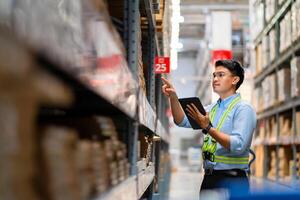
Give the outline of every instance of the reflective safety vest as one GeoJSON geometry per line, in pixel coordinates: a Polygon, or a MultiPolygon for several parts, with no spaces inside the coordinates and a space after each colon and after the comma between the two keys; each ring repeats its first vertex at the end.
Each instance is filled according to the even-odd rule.
{"type": "MultiPolygon", "coordinates": [[[[215,155],[215,154],[217,147],[217,143],[215,139],[213,138],[208,134],[204,137],[204,142],[202,147],[202,151],[203,159],[208,160],[212,162],[217,162],[227,164],[248,164],[249,157],[235,157],[221,156],[215,155]]],[[[223,125],[228,115],[232,110],[235,105],[241,100],[241,97],[237,95],[229,105],[227,109],[225,110],[218,123],[216,129],[219,131],[223,125]]],[[[212,122],[214,121],[217,110],[217,103],[212,109],[210,113],[209,112],[210,121],[212,122]]]]}

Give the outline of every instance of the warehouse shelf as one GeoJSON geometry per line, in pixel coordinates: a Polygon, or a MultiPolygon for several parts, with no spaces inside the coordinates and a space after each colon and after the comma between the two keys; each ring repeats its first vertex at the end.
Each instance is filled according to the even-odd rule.
{"type": "Polygon", "coordinates": [[[47,70],[66,83],[71,87],[75,94],[76,100],[69,113],[79,114],[80,113],[89,113],[114,114],[118,114],[125,115],[131,118],[134,118],[136,110],[136,90],[127,91],[128,100],[124,100],[123,98],[115,99],[110,99],[101,94],[101,87],[96,90],[88,84],[80,79],[81,74],[79,73],[75,74],[65,70],[65,67],[53,62],[49,59],[43,55],[38,55],[37,60],[41,67],[47,70]],[[110,103],[113,102],[114,104],[110,103]]]}
{"type": "Polygon", "coordinates": [[[99,197],[92,199],[95,200],[114,200],[118,199],[119,200],[138,199],[137,196],[137,187],[136,189],[137,181],[137,176],[131,176],[133,177],[129,177],[129,178],[118,185],[114,187],[109,191],[103,194],[102,193],[99,197]]]}
{"type": "Polygon", "coordinates": [[[275,60],[269,64],[266,68],[264,68],[262,72],[258,74],[254,77],[254,83],[257,84],[261,82],[264,78],[273,72],[280,66],[289,59],[298,51],[300,50],[300,39],[297,40],[297,41],[284,52],[275,60]]]}
{"type": "MultiPolygon", "coordinates": [[[[162,97],[161,88],[158,77],[150,70],[152,74],[145,77],[148,88],[142,88],[143,84],[139,85],[137,79],[139,61],[137,49],[141,43],[138,37],[139,12],[144,12],[149,31],[147,39],[149,39],[149,54],[143,56],[144,67],[152,67],[155,55],[160,55],[162,48],[158,39],[155,17],[151,0],[137,1],[103,1],[99,8],[92,9],[92,4],[88,6],[83,5],[86,1],[67,2],[61,9],[74,8],[72,11],[58,10],[63,13],[71,16],[64,16],[66,21],[76,17],[72,23],[61,20],[59,15],[54,22],[49,19],[34,24],[35,19],[39,19],[42,13],[40,9],[45,8],[53,2],[51,17],[58,12],[56,2],[46,0],[32,9],[24,10],[25,18],[29,12],[31,16],[25,19],[20,14],[12,17],[21,24],[25,23],[24,27],[39,27],[35,33],[35,28],[23,30],[23,32],[13,25],[10,36],[22,40],[26,43],[11,46],[22,46],[32,58],[35,70],[44,72],[67,88],[65,92],[67,103],[37,102],[34,107],[37,114],[34,118],[35,125],[32,129],[40,128],[40,126],[58,126],[65,130],[73,129],[72,134],[81,145],[85,142],[87,149],[92,146],[93,162],[103,162],[97,159],[98,153],[111,152],[101,146],[114,141],[115,154],[119,150],[116,161],[109,160],[110,164],[115,164],[120,161],[118,168],[124,167],[124,175],[120,172],[114,174],[112,168],[108,169],[112,176],[120,176],[115,179],[112,177],[109,182],[104,178],[94,177],[98,185],[90,185],[87,197],[96,191],[100,194],[93,199],[97,200],[128,199],[152,198],[152,189],[166,183],[162,181],[155,183],[154,178],[159,179],[159,173],[169,160],[160,161],[161,154],[167,154],[169,140],[168,125],[168,119],[165,111],[168,105],[167,100],[162,97]],[[137,156],[139,139],[149,135],[159,135],[164,142],[154,143],[160,139],[155,137],[147,157],[148,167],[145,162],[139,163],[137,156]],[[119,5],[114,16],[109,16],[105,3],[119,5]],[[73,102],[67,100],[67,91],[71,93],[73,102]],[[107,129],[99,126],[109,124],[107,129]],[[119,184],[114,185],[119,181],[129,176],[119,184]],[[51,31],[47,32],[45,27],[50,27],[51,31]],[[81,17],[86,21],[89,23],[82,23],[81,17]],[[41,33],[46,33],[41,37],[37,37],[41,33]],[[105,149],[99,150],[98,145],[105,149]],[[142,169],[136,166],[142,164],[142,169]],[[101,35],[102,31],[107,40],[101,35]],[[124,155],[120,155],[121,148],[124,155]],[[89,122],[97,127],[90,126],[89,122]],[[43,40],[49,36],[49,40],[43,40]],[[131,33],[134,29],[136,34],[131,33]],[[66,43],[59,43],[66,40],[66,43]],[[164,149],[165,153],[159,150],[164,149]],[[109,37],[113,35],[117,38],[109,37]],[[87,24],[92,27],[85,26],[87,24]],[[123,41],[118,36],[122,37],[123,41]]],[[[18,5],[27,9],[31,5],[27,2],[18,5]]],[[[36,146],[41,146],[40,141],[34,140],[36,146]]],[[[49,82],[52,91],[56,84],[49,82]]],[[[69,148],[62,141],[61,148],[69,148]]],[[[53,102],[59,102],[56,97],[52,97],[53,102]]],[[[15,60],[23,60],[16,55],[15,60]]],[[[99,168],[90,170],[96,172],[99,168]]],[[[60,131],[55,129],[54,134],[60,131]]],[[[44,135],[43,131],[39,136],[44,135]]],[[[3,49],[7,46],[2,45],[3,49]]]]}
{"type": "Polygon", "coordinates": [[[296,98],[291,99],[284,102],[284,103],[270,109],[269,110],[258,113],[258,119],[262,119],[268,117],[269,117],[276,114],[276,113],[280,113],[288,110],[300,105],[300,97],[296,97],[296,98]]]}
{"type": "Polygon", "coordinates": [[[264,28],[258,35],[254,40],[254,44],[256,45],[262,41],[263,36],[267,35],[267,33],[274,27],[276,23],[284,14],[288,9],[293,2],[293,0],[287,0],[281,7],[278,11],[270,20],[264,28]]]}

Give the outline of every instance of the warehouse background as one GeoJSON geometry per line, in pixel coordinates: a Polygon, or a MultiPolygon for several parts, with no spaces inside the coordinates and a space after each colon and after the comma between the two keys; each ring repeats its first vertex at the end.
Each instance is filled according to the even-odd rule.
{"type": "Polygon", "coordinates": [[[251,186],[253,191],[271,189],[297,190],[300,185],[300,120],[300,43],[300,0],[294,0],[143,0],[63,0],[59,1],[1,0],[0,5],[0,179],[0,199],[16,200],[21,199],[74,200],[81,199],[197,199],[203,174],[201,158],[202,132],[176,127],[170,113],[169,102],[161,93],[161,76],[167,77],[175,85],[179,97],[198,96],[204,104],[209,104],[217,98],[210,88],[214,60],[220,58],[217,54],[220,50],[243,64],[246,72],[246,79],[239,91],[244,99],[250,102],[257,110],[258,124],[253,140],[252,147],[256,154],[256,160],[252,166],[251,186]],[[155,56],[171,57],[171,74],[155,74],[153,69],[155,56]]]}

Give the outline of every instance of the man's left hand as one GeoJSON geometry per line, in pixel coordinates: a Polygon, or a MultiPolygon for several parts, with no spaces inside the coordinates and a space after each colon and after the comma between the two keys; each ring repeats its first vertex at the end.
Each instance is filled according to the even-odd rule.
{"type": "Polygon", "coordinates": [[[192,118],[199,124],[202,129],[205,129],[210,123],[209,115],[207,112],[205,116],[202,114],[200,112],[194,104],[193,103],[188,105],[187,106],[188,115],[192,118]]]}

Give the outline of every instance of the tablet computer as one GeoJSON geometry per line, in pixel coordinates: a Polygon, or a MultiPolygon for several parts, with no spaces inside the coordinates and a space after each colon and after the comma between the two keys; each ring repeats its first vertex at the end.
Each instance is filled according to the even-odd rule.
{"type": "Polygon", "coordinates": [[[187,105],[189,105],[193,103],[197,108],[200,112],[201,114],[206,115],[206,112],[199,98],[195,97],[192,97],[188,98],[179,98],[179,101],[191,125],[193,129],[201,129],[201,128],[195,120],[188,115],[187,109],[187,105]]]}

